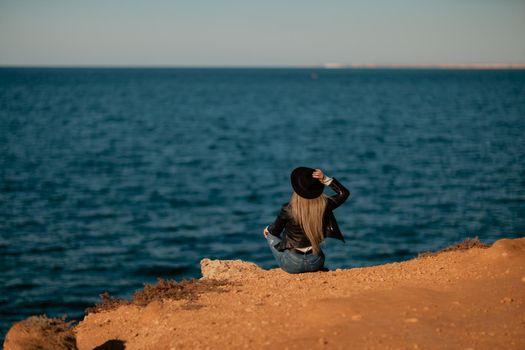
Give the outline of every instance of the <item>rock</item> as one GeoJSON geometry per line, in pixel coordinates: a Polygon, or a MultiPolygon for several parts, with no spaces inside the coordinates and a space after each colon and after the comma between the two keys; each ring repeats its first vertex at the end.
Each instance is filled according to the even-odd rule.
{"type": "Polygon", "coordinates": [[[4,346],[4,350],[22,350],[29,349],[52,350],[76,350],[77,348],[75,337],[71,328],[71,322],[66,322],[62,319],[52,318],[48,318],[45,316],[31,316],[25,320],[15,323],[8,332],[5,339],[4,346]]]}
{"type": "Polygon", "coordinates": [[[255,264],[250,262],[246,262],[241,260],[212,260],[207,258],[203,258],[200,263],[202,276],[207,279],[218,279],[237,280],[245,278],[248,275],[255,275],[264,271],[255,264]]]}
{"type": "Polygon", "coordinates": [[[507,297],[502,298],[500,301],[500,303],[504,304],[506,303],[510,303],[514,301],[514,299],[510,297],[507,296],[507,297]]]}
{"type": "Polygon", "coordinates": [[[487,256],[494,258],[501,256],[507,258],[514,258],[522,256],[525,252],[525,239],[500,239],[493,243],[493,245],[489,248],[487,256]]]}

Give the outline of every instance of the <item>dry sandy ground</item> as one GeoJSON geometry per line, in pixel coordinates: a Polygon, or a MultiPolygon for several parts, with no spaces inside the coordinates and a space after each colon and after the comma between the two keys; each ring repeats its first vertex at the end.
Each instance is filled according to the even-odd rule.
{"type": "MultiPolygon", "coordinates": [[[[525,238],[497,240],[489,249],[473,248],[463,251],[442,252],[437,255],[372,267],[291,275],[278,269],[262,270],[249,263],[231,261],[223,262],[206,261],[203,266],[204,282],[217,278],[228,277],[229,283],[212,285],[192,299],[154,301],[145,306],[123,305],[112,310],[89,313],[73,330],[79,350],[98,348],[129,349],[317,349],[525,349],[525,238]],[[223,264],[221,268],[213,269],[214,264],[223,264]]],[[[17,349],[12,333],[4,345],[6,349],[17,349]]]]}

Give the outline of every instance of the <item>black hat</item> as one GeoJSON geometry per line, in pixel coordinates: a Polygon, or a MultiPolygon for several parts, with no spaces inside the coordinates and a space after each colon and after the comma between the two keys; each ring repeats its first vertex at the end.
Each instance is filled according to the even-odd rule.
{"type": "Polygon", "coordinates": [[[298,195],[304,198],[311,199],[317,198],[322,194],[324,189],[324,185],[317,179],[312,177],[312,175],[315,169],[306,167],[297,167],[292,171],[291,176],[291,183],[294,190],[298,195]]]}

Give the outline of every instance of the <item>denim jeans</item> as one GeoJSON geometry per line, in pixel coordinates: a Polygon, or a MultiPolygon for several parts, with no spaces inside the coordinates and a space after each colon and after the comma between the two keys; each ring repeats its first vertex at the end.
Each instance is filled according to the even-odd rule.
{"type": "Polygon", "coordinates": [[[306,254],[295,253],[293,250],[287,249],[282,252],[277,250],[274,246],[281,241],[281,239],[269,233],[266,238],[272,253],[281,268],[288,273],[298,273],[319,271],[324,269],[325,255],[321,250],[319,255],[314,253],[306,254]]]}

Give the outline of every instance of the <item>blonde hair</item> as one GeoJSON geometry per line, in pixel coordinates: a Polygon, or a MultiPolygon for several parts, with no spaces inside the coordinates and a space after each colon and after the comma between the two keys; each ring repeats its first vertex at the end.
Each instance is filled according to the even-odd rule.
{"type": "Polygon", "coordinates": [[[327,202],[328,196],[323,193],[319,197],[312,199],[307,199],[300,196],[294,191],[289,202],[288,211],[290,215],[301,227],[304,231],[312,246],[314,253],[319,254],[320,250],[320,243],[324,240],[323,223],[323,217],[327,202]]]}

